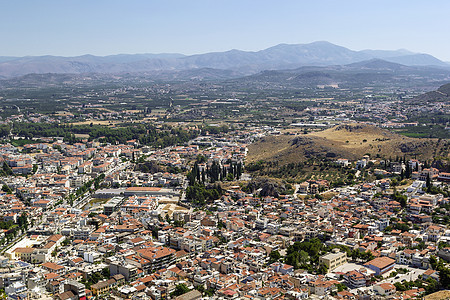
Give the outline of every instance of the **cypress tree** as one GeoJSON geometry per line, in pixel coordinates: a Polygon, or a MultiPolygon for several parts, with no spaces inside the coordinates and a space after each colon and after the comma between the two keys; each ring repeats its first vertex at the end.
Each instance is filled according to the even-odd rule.
{"type": "Polygon", "coordinates": [[[410,178],[411,176],[411,170],[409,162],[408,164],[407,162],[405,172],[405,176],[406,178],[410,178]]]}

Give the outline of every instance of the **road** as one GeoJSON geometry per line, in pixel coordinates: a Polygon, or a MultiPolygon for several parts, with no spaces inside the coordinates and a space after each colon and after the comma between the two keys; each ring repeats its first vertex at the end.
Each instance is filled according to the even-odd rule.
{"type": "MultiPolygon", "coordinates": [[[[27,232],[25,232],[16,237],[8,244],[3,246],[2,251],[1,249],[0,254],[4,254],[7,250],[13,247],[14,247],[14,245],[20,242],[23,238],[27,237],[27,232]]],[[[47,220],[45,216],[43,216],[38,223],[38,224],[32,227],[39,227],[41,224],[47,220]]]]}
{"type": "Polygon", "coordinates": [[[82,209],[91,199],[91,195],[89,194],[85,196],[81,199],[81,200],[74,203],[73,207],[75,208],[82,209]]]}
{"type": "Polygon", "coordinates": [[[130,164],[130,162],[128,161],[126,162],[121,163],[114,167],[109,170],[108,169],[105,173],[104,172],[105,176],[107,176],[112,173],[119,171],[120,171],[127,168],[130,164]]]}
{"type": "MultiPolygon", "coordinates": [[[[91,194],[87,193],[87,195],[83,196],[83,198],[74,202],[73,207],[76,208],[81,209],[92,199],[91,194]]],[[[130,164],[130,162],[126,161],[128,162],[121,163],[107,171],[104,173],[106,177],[107,176],[112,173],[126,169],[130,164]]]]}

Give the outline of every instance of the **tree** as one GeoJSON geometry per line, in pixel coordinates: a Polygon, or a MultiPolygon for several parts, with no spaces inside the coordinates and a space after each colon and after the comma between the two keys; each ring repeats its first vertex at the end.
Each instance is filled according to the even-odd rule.
{"type": "Polygon", "coordinates": [[[438,267],[439,274],[440,278],[440,282],[441,284],[444,288],[448,288],[450,285],[450,268],[446,267],[442,264],[441,263],[438,267]]]}
{"type": "Polygon", "coordinates": [[[402,223],[398,222],[400,223],[396,223],[394,226],[395,229],[400,230],[403,232],[411,230],[410,229],[410,228],[406,223],[402,223]]]}
{"type": "Polygon", "coordinates": [[[226,177],[226,180],[229,181],[233,181],[234,179],[234,177],[232,173],[228,173],[226,177]]]}
{"type": "Polygon", "coordinates": [[[395,201],[399,202],[400,204],[403,208],[406,207],[407,203],[407,196],[400,193],[401,192],[396,191],[392,196],[392,199],[395,201]]]}
{"type": "Polygon", "coordinates": [[[151,230],[152,233],[152,237],[156,239],[158,239],[158,235],[159,227],[157,226],[153,226],[151,230]]]}
{"type": "Polygon", "coordinates": [[[219,230],[223,228],[227,228],[226,227],[225,221],[224,223],[222,220],[219,220],[217,224],[217,227],[219,230]]]}
{"type": "Polygon", "coordinates": [[[5,183],[2,187],[2,191],[3,191],[8,194],[13,194],[13,190],[7,185],[5,183]]]}
{"type": "Polygon", "coordinates": [[[104,278],[109,279],[110,277],[110,271],[108,267],[106,267],[102,269],[101,273],[104,278]]]}
{"type": "Polygon", "coordinates": [[[2,168],[2,169],[5,174],[10,176],[14,174],[10,166],[5,162],[4,161],[2,168]]]}
{"type": "Polygon", "coordinates": [[[58,249],[56,246],[54,250],[51,254],[52,257],[56,257],[58,250],[58,249]]]}
{"type": "Polygon", "coordinates": [[[18,223],[19,228],[24,229],[26,231],[28,228],[28,224],[27,215],[24,213],[23,213],[18,217],[17,221],[17,225],[18,223]]]}
{"type": "Polygon", "coordinates": [[[348,288],[345,284],[341,283],[337,283],[339,284],[336,284],[336,286],[338,290],[338,292],[342,292],[343,290],[347,290],[348,288]]]}
{"type": "Polygon", "coordinates": [[[432,269],[436,270],[438,263],[437,258],[433,255],[431,255],[430,258],[430,264],[432,268],[432,269]]]}
{"type": "Polygon", "coordinates": [[[204,296],[211,297],[214,295],[215,290],[212,288],[206,290],[203,285],[199,285],[195,287],[195,289],[201,292],[204,296]]]}
{"type": "Polygon", "coordinates": [[[207,187],[200,183],[195,182],[192,186],[189,186],[186,190],[186,199],[197,205],[204,205],[208,201],[210,202],[219,199],[223,192],[220,185],[211,185],[207,187]]]}
{"type": "Polygon", "coordinates": [[[241,179],[240,178],[242,174],[242,165],[240,161],[237,165],[237,169],[236,176],[237,179],[241,179]]]}
{"type": "Polygon", "coordinates": [[[361,258],[365,261],[369,261],[373,259],[374,259],[374,258],[373,254],[369,251],[368,251],[361,253],[361,258]]]}
{"type": "Polygon", "coordinates": [[[203,184],[206,180],[206,176],[204,171],[203,169],[201,173],[201,178],[203,184]]]}
{"type": "Polygon", "coordinates": [[[395,286],[397,291],[406,291],[407,289],[402,283],[398,282],[397,282],[393,284],[395,285],[393,286],[395,286]]]}
{"type": "Polygon", "coordinates": [[[406,166],[405,172],[405,176],[406,178],[410,178],[411,176],[411,168],[409,163],[407,163],[406,166]]]}
{"type": "Polygon", "coordinates": [[[196,157],[196,163],[205,163],[207,161],[206,157],[200,154],[196,157]]]}
{"type": "Polygon", "coordinates": [[[183,227],[185,223],[184,221],[176,220],[174,220],[173,223],[174,226],[177,227],[183,227]]]}
{"type": "Polygon", "coordinates": [[[269,254],[270,259],[269,260],[269,264],[273,263],[278,261],[281,257],[280,253],[276,250],[275,251],[271,251],[270,256],[269,254]]]}
{"type": "Polygon", "coordinates": [[[305,265],[309,263],[309,258],[308,253],[302,250],[299,252],[298,259],[300,265],[305,265]]]}
{"type": "Polygon", "coordinates": [[[219,177],[221,173],[221,170],[219,164],[215,161],[213,161],[213,163],[210,169],[209,170],[209,175],[211,182],[212,183],[213,183],[219,180],[219,177]]]}
{"type": "Polygon", "coordinates": [[[182,283],[183,284],[178,284],[175,288],[175,290],[169,295],[172,297],[174,297],[182,295],[190,291],[186,284],[182,283]]]}
{"type": "Polygon", "coordinates": [[[433,293],[438,290],[439,284],[436,280],[432,278],[428,278],[426,282],[428,283],[425,286],[426,293],[429,294],[433,293]]]}
{"type": "Polygon", "coordinates": [[[323,264],[320,264],[319,268],[318,269],[318,273],[321,274],[327,274],[328,270],[327,266],[323,264]]]}
{"type": "Polygon", "coordinates": [[[301,242],[296,242],[292,245],[287,248],[287,254],[285,259],[285,263],[291,265],[296,269],[298,268],[302,268],[306,269],[311,272],[327,272],[324,268],[319,266],[319,257],[322,252],[326,251],[326,247],[319,239],[315,238],[310,240],[301,242]]]}
{"type": "Polygon", "coordinates": [[[8,298],[7,294],[6,294],[4,289],[2,287],[0,290],[0,299],[6,299],[8,298]]]}

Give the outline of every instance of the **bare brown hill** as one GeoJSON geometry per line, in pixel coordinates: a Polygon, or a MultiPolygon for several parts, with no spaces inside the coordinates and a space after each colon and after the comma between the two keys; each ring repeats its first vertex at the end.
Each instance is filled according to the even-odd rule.
{"type": "Polygon", "coordinates": [[[450,299],[450,290],[442,290],[444,291],[439,291],[432,294],[428,295],[423,298],[426,300],[437,300],[450,299]]]}
{"type": "Polygon", "coordinates": [[[427,93],[418,96],[411,100],[411,103],[425,103],[432,102],[430,103],[437,102],[445,102],[449,103],[450,101],[450,83],[441,86],[435,91],[431,91],[427,93]]]}
{"type": "Polygon", "coordinates": [[[396,134],[386,130],[374,126],[362,124],[343,124],[323,131],[315,132],[304,135],[293,136],[289,135],[268,136],[249,146],[249,151],[248,162],[265,161],[278,161],[279,166],[287,163],[304,161],[310,158],[321,157],[326,157],[331,159],[344,158],[354,160],[362,157],[363,155],[368,154],[373,158],[379,157],[386,158],[399,156],[416,157],[419,159],[431,159],[435,156],[441,154],[441,150],[446,142],[435,139],[415,139],[396,134]]]}

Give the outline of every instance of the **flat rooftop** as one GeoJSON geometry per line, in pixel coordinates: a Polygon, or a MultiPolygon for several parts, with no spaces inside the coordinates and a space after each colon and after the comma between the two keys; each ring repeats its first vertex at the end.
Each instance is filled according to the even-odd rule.
{"type": "Polygon", "coordinates": [[[346,253],[345,252],[339,252],[335,253],[332,253],[325,255],[321,257],[323,259],[332,260],[336,258],[341,257],[344,253],[346,256],[346,253]]]}

